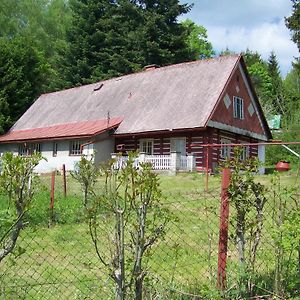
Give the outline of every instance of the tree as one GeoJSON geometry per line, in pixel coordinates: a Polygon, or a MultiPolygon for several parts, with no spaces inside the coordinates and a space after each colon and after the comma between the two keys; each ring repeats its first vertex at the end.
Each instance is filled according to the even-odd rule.
{"type": "Polygon", "coordinates": [[[200,59],[209,58],[213,56],[215,54],[213,50],[212,45],[208,40],[207,31],[203,26],[195,24],[192,20],[188,19],[187,19],[181,23],[188,30],[189,34],[187,38],[187,43],[191,52],[194,57],[194,59],[200,59]]]}
{"type": "MultiPolygon", "coordinates": [[[[151,249],[165,233],[165,229],[168,218],[168,214],[162,207],[160,203],[161,193],[159,186],[159,180],[156,174],[152,173],[152,168],[150,164],[140,164],[138,169],[134,166],[135,154],[129,152],[129,157],[125,167],[120,170],[116,169],[113,160],[106,165],[100,167],[103,179],[98,182],[101,184],[100,195],[93,197],[91,204],[87,209],[90,234],[100,263],[104,267],[115,284],[116,294],[116,299],[120,300],[129,297],[141,300],[143,296],[143,286],[144,280],[147,275],[146,262],[151,256],[151,249]],[[109,249],[104,249],[102,245],[106,245],[109,249]]],[[[94,188],[90,185],[88,189],[90,193],[94,193],[94,188]]],[[[81,170],[81,174],[85,172],[86,168],[81,170]]],[[[84,165],[79,163],[79,167],[84,165]]]]}
{"type": "Polygon", "coordinates": [[[258,160],[251,157],[245,160],[241,160],[242,149],[238,148],[234,148],[234,157],[231,159],[227,159],[224,163],[224,167],[232,169],[231,182],[228,190],[231,203],[234,209],[232,215],[233,225],[235,229],[235,236],[241,273],[240,274],[240,286],[245,288],[247,295],[242,295],[246,298],[252,297],[255,285],[253,279],[255,272],[257,251],[258,251],[262,235],[262,231],[264,223],[264,215],[265,205],[267,200],[266,195],[266,188],[260,183],[255,181],[254,174],[258,172],[259,165],[258,160]]]}
{"type": "MultiPolygon", "coordinates": [[[[286,18],[285,19],[286,25],[288,29],[292,31],[292,40],[296,43],[299,50],[300,52],[300,1],[298,0],[292,0],[293,6],[293,11],[291,16],[286,18]]],[[[300,59],[298,58],[296,58],[295,66],[299,71],[300,69],[300,59]]]]}
{"type": "Polygon", "coordinates": [[[38,54],[41,60],[47,61],[48,72],[44,79],[41,92],[45,92],[52,91],[63,86],[60,83],[58,68],[60,64],[60,55],[62,51],[66,46],[65,37],[65,33],[70,21],[70,11],[68,1],[64,0],[35,0],[37,1],[25,0],[20,1],[14,0],[4,0],[0,2],[0,37],[13,40],[21,38],[25,39],[38,54]]]}
{"type": "Polygon", "coordinates": [[[268,64],[263,60],[258,52],[253,52],[248,49],[243,53],[249,74],[252,82],[254,86],[255,90],[262,105],[264,112],[266,116],[270,115],[274,113],[274,108],[272,104],[272,81],[268,71],[268,64]]]}
{"type": "Polygon", "coordinates": [[[191,56],[186,42],[187,32],[183,25],[177,22],[177,17],[189,11],[190,6],[179,4],[179,0],[139,0],[117,0],[113,1],[105,0],[72,0],[71,5],[73,16],[72,25],[66,34],[69,45],[65,53],[65,60],[63,66],[63,73],[66,84],[70,86],[93,82],[130,73],[142,69],[145,65],[152,64],[165,65],[190,60],[191,56]]]}
{"type": "Polygon", "coordinates": [[[143,21],[139,29],[141,39],[140,40],[140,46],[142,50],[142,54],[145,59],[145,64],[156,64],[161,66],[192,60],[193,56],[191,53],[186,41],[189,33],[184,26],[177,21],[178,17],[189,12],[192,6],[185,4],[180,4],[180,0],[140,0],[136,2],[142,15],[143,21]]]}
{"type": "Polygon", "coordinates": [[[24,112],[31,104],[40,93],[45,76],[47,76],[47,66],[46,62],[41,60],[39,54],[31,45],[31,41],[24,38],[15,38],[11,40],[2,37],[0,40],[0,105],[1,109],[0,116],[0,131],[6,131],[24,112]]]}
{"type": "Polygon", "coordinates": [[[270,102],[274,108],[274,112],[278,114],[283,114],[286,112],[285,111],[282,86],[282,80],[276,55],[273,50],[269,56],[267,65],[268,69],[268,73],[270,77],[271,81],[271,97],[270,102]]]}
{"type": "Polygon", "coordinates": [[[75,171],[71,171],[71,176],[80,183],[82,189],[83,195],[83,205],[85,209],[87,209],[89,205],[89,196],[94,193],[93,191],[96,183],[99,176],[99,170],[96,166],[94,162],[94,155],[92,155],[90,159],[85,156],[82,156],[80,161],[76,163],[75,171]]]}
{"type": "Polygon", "coordinates": [[[7,210],[1,219],[0,233],[0,262],[9,254],[13,251],[20,233],[24,226],[23,221],[34,195],[35,182],[34,169],[38,164],[41,159],[41,154],[35,154],[29,157],[14,156],[12,153],[8,152],[3,155],[1,159],[2,161],[2,172],[0,176],[0,194],[8,196],[9,205],[7,210]]]}

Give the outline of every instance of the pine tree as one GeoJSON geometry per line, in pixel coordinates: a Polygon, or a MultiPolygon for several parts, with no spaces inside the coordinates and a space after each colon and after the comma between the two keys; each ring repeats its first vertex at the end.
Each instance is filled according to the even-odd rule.
{"type": "Polygon", "coordinates": [[[272,51],[268,59],[268,73],[271,79],[271,97],[270,102],[273,105],[275,113],[282,114],[285,112],[283,100],[282,81],[279,68],[278,61],[275,53],[272,51]]]}
{"type": "MultiPolygon", "coordinates": [[[[299,50],[300,52],[300,1],[298,0],[292,0],[293,6],[293,11],[291,16],[286,18],[285,19],[286,25],[288,29],[292,31],[292,40],[296,43],[299,50]]],[[[300,72],[300,58],[296,58],[295,66],[300,72]]]]}
{"type": "Polygon", "coordinates": [[[194,55],[190,51],[187,41],[189,32],[182,24],[178,23],[177,18],[181,15],[186,14],[191,8],[191,6],[184,4],[180,4],[179,0],[141,0],[135,1],[142,12],[143,22],[139,28],[140,36],[140,46],[142,50],[142,54],[145,59],[145,64],[156,64],[162,66],[187,61],[194,59],[194,55]]]}
{"type": "Polygon", "coordinates": [[[67,35],[69,47],[65,54],[65,60],[62,70],[67,86],[78,85],[92,82],[134,72],[149,64],[165,65],[189,60],[192,58],[186,43],[187,31],[177,20],[178,16],[187,12],[191,7],[179,4],[179,0],[96,0],[73,0],[71,5],[73,13],[72,25],[67,35]]]}

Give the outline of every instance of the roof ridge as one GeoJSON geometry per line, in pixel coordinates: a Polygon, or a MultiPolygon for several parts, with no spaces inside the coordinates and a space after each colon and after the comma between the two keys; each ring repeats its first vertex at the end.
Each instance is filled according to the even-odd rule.
{"type": "Polygon", "coordinates": [[[183,62],[167,65],[151,70],[152,71],[147,70],[143,70],[127,74],[124,74],[120,76],[107,79],[98,81],[93,83],[76,86],[61,90],[41,94],[40,97],[51,94],[60,93],[67,91],[74,90],[80,88],[91,86],[94,86],[101,83],[105,83],[113,81],[121,80],[125,77],[137,76],[138,75],[145,73],[154,73],[152,72],[179,67],[185,65],[200,64],[208,62],[215,60],[215,61],[225,59],[236,57],[238,60],[241,55],[242,54],[229,54],[231,55],[227,55],[221,56],[222,55],[212,57],[210,58],[195,60],[193,61],[183,62]]]}

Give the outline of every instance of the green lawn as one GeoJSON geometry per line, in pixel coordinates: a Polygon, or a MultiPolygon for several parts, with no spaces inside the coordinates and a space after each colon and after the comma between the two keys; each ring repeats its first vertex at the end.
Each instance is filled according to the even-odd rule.
{"type": "MultiPolygon", "coordinates": [[[[45,188],[40,189],[27,217],[28,224],[21,234],[15,253],[0,263],[0,299],[114,299],[114,289],[107,271],[98,260],[90,238],[82,204],[80,187],[72,178],[68,176],[68,197],[62,198],[62,176],[56,176],[55,213],[56,225],[49,226],[50,177],[44,176],[40,178],[45,188]]],[[[205,192],[205,176],[200,174],[180,174],[175,177],[160,175],[161,188],[164,196],[162,200],[164,206],[171,212],[172,218],[168,224],[165,238],[153,247],[151,256],[146,258],[146,265],[148,272],[146,279],[149,299],[200,299],[201,295],[204,299],[217,299],[221,297],[216,288],[217,261],[219,228],[220,176],[209,176],[209,190],[205,192]]],[[[256,274],[257,280],[257,293],[261,295],[271,295],[273,288],[275,261],[274,254],[274,206],[277,200],[272,198],[266,207],[265,220],[260,248],[257,254],[256,274]]],[[[227,296],[231,299],[237,299],[240,292],[239,279],[240,270],[237,259],[238,255],[235,243],[232,237],[234,230],[231,223],[228,256],[227,283],[227,296]]],[[[300,299],[295,296],[297,290],[296,271],[297,251],[286,251],[284,258],[289,261],[283,264],[285,294],[294,299],[300,299]]],[[[99,247],[104,256],[109,256],[112,243],[110,239],[113,228],[109,219],[106,226],[102,226],[99,247]]],[[[298,186],[298,204],[299,202],[299,179],[294,172],[281,175],[281,186],[298,186]]],[[[267,186],[271,185],[271,175],[257,176],[257,180],[267,186]]],[[[0,211],[5,211],[8,202],[0,197],[0,211]]],[[[291,212],[295,207],[291,200],[288,205],[291,212]]]]}

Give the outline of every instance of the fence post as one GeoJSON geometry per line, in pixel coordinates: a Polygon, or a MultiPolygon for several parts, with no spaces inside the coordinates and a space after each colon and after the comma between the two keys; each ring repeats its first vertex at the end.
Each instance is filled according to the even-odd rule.
{"type": "Polygon", "coordinates": [[[188,171],[193,172],[195,171],[195,158],[193,153],[189,153],[188,156],[188,171]]]}
{"type": "Polygon", "coordinates": [[[181,154],[180,153],[175,151],[171,151],[171,157],[170,168],[171,174],[177,175],[176,174],[176,173],[180,168],[180,158],[181,154]]]}
{"type": "Polygon", "coordinates": [[[228,233],[228,229],[229,207],[229,201],[228,188],[230,184],[231,176],[231,170],[228,168],[224,168],[222,172],[222,181],[221,194],[220,217],[219,242],[218,257],[218,261],[217,284],[217,289],[224,290],[226,286],[226,269],[227,255],[228,233]]]}
{"type": "Polygon", "coordinates": [[[63,177],[63,182],[64,194],[64,198],[66,198],[67,194],[67,190],[66,175],[66,168],[64,163],[62,167],[63,177]]]}
{"type": "Polygon", "coordinates": [[[49,225],[51,225],[53,223],[54,219],[54,202],[55,186],[55,175],[56,171],[54,171],[52,172],[51,181],[51,187],[50,204],[50,208],[49,206],[50,212],[50,220],[49,225]]]}

